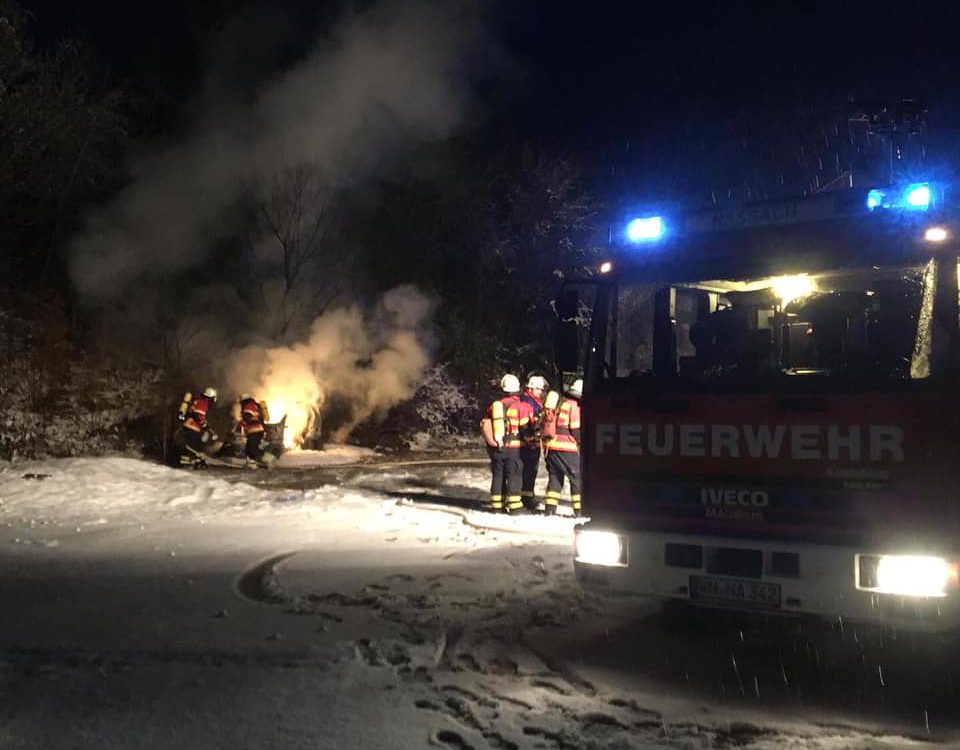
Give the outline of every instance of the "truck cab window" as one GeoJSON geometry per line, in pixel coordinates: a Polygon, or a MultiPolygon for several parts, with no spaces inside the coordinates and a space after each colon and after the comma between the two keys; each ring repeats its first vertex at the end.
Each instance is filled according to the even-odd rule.
{"type": "Polygon", "coordinates": [[[731,386],[756,387],[765,383],[819,377],[873,385],[902,383],[927,377],[930,369],[922,359],[929,356],[931,335],[930,308],[935,295],[936,275],[927,265],[836,269],[792,276],[748,279],[712,279],[671,284],[630,283],[619,285],[610,314],[607,341],[607,378],[620,379],[668,375],[691,387],[731,386]]]}

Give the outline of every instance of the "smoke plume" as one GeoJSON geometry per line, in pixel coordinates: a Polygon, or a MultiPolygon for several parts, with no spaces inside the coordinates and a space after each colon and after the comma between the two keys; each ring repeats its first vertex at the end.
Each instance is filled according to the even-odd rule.
{"type": "Polygon", "coordinates": [[[411,396],[430,362],[429,351],[433,342],[429,330],[431,305],[428,299],[413,287],[403,286],[386,293],[372,313],[366,314],[357,305],[332,311],[315,320],[307,340],[288,346],[265,348],[253,346],[239,351],[231,357],[228,366],[227,384],[234,393],[246,391],[268,403],[272,420],[277,421],[286,415],[287,438],[301,437],[314,409],[320,410],[331,396],[336,396],[351,407],[351,418],[332,436],[335,440],[344,438],[356,424],[411,396]]]}
{"type": "Polygon", "coordinates": [[[72,244],[71,271],[77,288],[88,299],[106,301],[123,295],[157,277],[195,267],[209,255],[213,242],[231,231],[232,209],[243,195],[263,188],[275,175],[307,163],[320,171],[331,185],[356,182],[369,174],[388,156],[411,143],[448,134],[460,118],[466,59],[474,37],[469,6],[459,3],[384,2],[361,14],[345,18],[302,59],[265,85],[246,103],[223,103],[215,113],[205,101],[196,108],[205,114],[191,136],[133,164],[132,184],[110,205],[89,220],[87,231],[72,244]]]}
{"type": "MultiPolygon", "coordinates": [[[[429,3],[418,0],[385,0],[361,13],[348,14],[295,63],[271,78],[257,70],[261,82],[253,94],[228,89],[230,64],[211,65],[203,95],[194,105],[196,122],[189,135],[135,161],[128,188],[89,220],[86,229],[71,245],[71,274],[84,301],[104,311],[110,330],[125,326],[144,332],[158,330],[171,337],[193,375],[224,372],[228,393],[249,392],[270,404],[272,420],[287,416],[288,436],[301,434],[309,418],[335,395],[350,406],[351,419],[334,437],[344,437],[355,424],[411,395],[431,358],[430,303],[410,287],[389,291],[372,310],[342,302],[350,297],[342,249],[304,245],[303,238],[335,244],[335,239],[316,232],[332,197],[373,177],[381,166],[418,143],[447,136],[461,117],[469,59],[482,50],[474,0],[429,3]],[[256,267],[230,286],[231,261],[224,249],[242,245],[251,249],[256,267]],[[323,282],[335,279],[340,306],[309,322],[332,302],[316,303],[323,282]],[[240,210],[252,198],[267,208],[260,212],[275,223],[251,231],[249,215],[240,210]],[[208,282],[202,273],[187,273],[225,259],[225,273],[208,282]],[[293,290],[290,270],[310,262],[313,276],[301,273],[293,290]],[[175,279],[178,298],[174,301],[160,282],[175,279]],[[267,260],[279,240],[282,264],[267,260]],[[302,297],[314,301],[315,309],[301,305],[302,297]],[[291,308],[301,317],[288,326],[291,308]]],[[[240,17],[231,31],[231,60],[248,59],[234,45],[257,40],[261,33],[237,33],[250,22],[240,17]]]]}

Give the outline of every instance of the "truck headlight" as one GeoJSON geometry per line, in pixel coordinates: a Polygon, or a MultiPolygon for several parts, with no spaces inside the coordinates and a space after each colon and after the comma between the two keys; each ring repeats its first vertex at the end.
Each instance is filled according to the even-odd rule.
{"type": "Polygon", "coordinates": [[[887,594],[922,597],[945,597],[947,592],[957,587],[959,570],[957,565],[943,558],[934,556],[896,555],[882,555],[880,556],[862,556],[860,560],[860,588],[887,594]]]}
{"type": "Polygon", "coordinates": [[[579,530],[575,538],[575,559],[579,562],[595,565],[612,566],[622,566],[626,564],[626,544],[624,538],[612,532],[605,531],[579,530]]]}

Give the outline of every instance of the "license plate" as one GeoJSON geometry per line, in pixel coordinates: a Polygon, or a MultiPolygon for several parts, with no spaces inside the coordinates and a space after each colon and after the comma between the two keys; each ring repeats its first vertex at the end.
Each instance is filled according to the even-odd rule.
{"type": "Polygon", "coordinates": [[[780,585],[755,581],[699,576],[690,576],[690,583],[689,590],[691,599],[719,602],[734,603],[746,606],[768,608],[779,608],[781,603],[781,594],[780,585]]]}

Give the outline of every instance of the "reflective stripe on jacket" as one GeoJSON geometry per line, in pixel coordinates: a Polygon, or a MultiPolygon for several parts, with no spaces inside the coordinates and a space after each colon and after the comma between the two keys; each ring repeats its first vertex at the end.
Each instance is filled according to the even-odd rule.
{"type": "Polygon", "coordinates": [[[522,446],[521,431],[528,429],[532,416],[532,408],[516,395],[507,395],[493,402],[487,410],[487,417],[492,419],[494,440],[502,440],[504,448],[518,448],[522,446]]]}
{"type": "Polygon", "coordinates": [[[205,396],[198,396],[190,405],[185,418],[184,423],[185,428],[195,432],[202,432],[206,429],[207,423],[207,413],[210,407],[210,398],[205,396]]]}
{"type": "Polygon", "coordinates": [[[260,405],[254,398],[241,400],[241,417],[243,428],[246,434],[252,434],[264,431],[262,414],[260,405]]]}
{"type": "Polygon", "coordinates": [[[579,452],[581,420],[579,403],[575,399],[565,398],[558,406],[555,418],[555,433],[547,443],[547,447],[550,451],[567,452],[579,452]]]}

